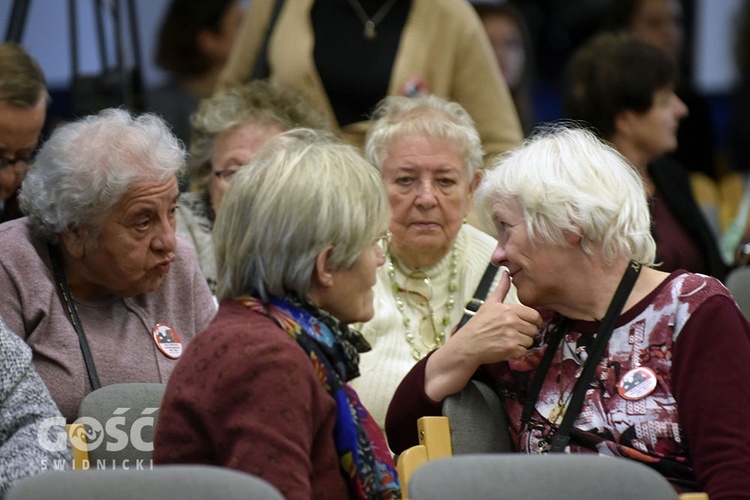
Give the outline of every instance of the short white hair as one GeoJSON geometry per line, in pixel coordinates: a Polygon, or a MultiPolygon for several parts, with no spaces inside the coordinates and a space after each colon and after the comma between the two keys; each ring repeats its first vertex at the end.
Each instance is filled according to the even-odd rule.
{"type": "Polygon", "coordinates": [[[590,255],[598,248],[606,262],[611,263],[615,257],[622,256],[648,266],[654,264],[656,244],[651,234],[651,219],[642,178],[624,156],[590,132],[570,122],[560,122],[539,129],[519,147],[496,158],[477,191],[476,200],[478,211],[486,224],[490,224],[492,204],[501,199],[516,199],[521,205],[530,239],[562,246],[567,245],[563,231],[582,231],[582,249],[590,255]]]}
{"type": "Polygon", "coordinates": [[[410,135],[416,135],[432,139],[442,140],[454,146],[459,153],[468,172],[468,178],[472,179],[476,170],[483,168],[483,153],[480,136],[470,115],[460,104],[432,95],[415,98],[400,96],[388,96],[379,103],[373,115],[373,121],[368,131],[365,142],[365,153],[368,160],[380,170],[388,157],[390,146],[400,138],[410,135]]]}

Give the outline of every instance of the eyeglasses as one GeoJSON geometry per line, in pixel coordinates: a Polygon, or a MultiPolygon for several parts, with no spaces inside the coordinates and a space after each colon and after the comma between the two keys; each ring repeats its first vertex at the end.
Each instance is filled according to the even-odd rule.
{"type": "Polygon", "coordinates": [[[233,167],[225,169],[212,172],[218,178],[224,180],[229,180],[239,169],[236,167],[233,167]]]}
{"type": "Polygon", "coordinates": [[[23,174],[27,172],[33,159],[33,154],[23,157],[17,157],[12,159],[5,157],[0,157],[0,170],[2,170],[9,166],[13,167],[13,172],[16,174],[23,174]]]}
{"type": "Polygon", "coordinates": [[[399,287],[397,292],[405,294],[405,301],[416,308],[425,309],[426,307],[427,313],[420,319],[419,333],[423,344],[430,350],[442,346],[445,340],[445,328],[449,319],[445,318],[441,319],[435,313],[430,302],[433,297],[433,289],[431,279],[423,272],[418,270],[413,272],[408,276],[403,288],[399,287]]]}
{"type": "Polygon", "coordinates": [[[386,254],[389,250],[390,245],[392,238],[392,233],[388,230],[377,238],[376,242],[380,247],[386,254]]]}

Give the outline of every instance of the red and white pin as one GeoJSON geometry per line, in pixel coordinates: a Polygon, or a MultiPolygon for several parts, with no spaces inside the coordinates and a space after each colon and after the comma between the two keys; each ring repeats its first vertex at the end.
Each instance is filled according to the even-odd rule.
{"type": "Polygon", "coordinates": [[[172,359],[178,359],[181,355],[183,351],[183,345],[179,336],[175,330],[169,326],[164,324],[157,324],[152,331],[153,338],[160,351],[166,356],[172,359]]]}
{"type": "Polygon", "coordinates": [[[627,400],[633,401],[643,399],[652,393],[655,389],[657,385],[657,377],[655,372],[651,369],[647,367],[637,367],[626,372],[617,385],[617,389],[620,396],[627,400]]]}

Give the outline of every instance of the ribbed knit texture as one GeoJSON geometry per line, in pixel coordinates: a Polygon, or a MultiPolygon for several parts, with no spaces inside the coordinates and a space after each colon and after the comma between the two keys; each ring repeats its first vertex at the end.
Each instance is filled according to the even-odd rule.
{"type": "MultiPolygon", "coordinates": [[[[4,321],[0,318],[0,497],[4,496],[15,481],[30,475],[60,467],[69,468],[70,450],[69,446],[59,452],[45,450],[37,436],[41,425],[47,418],[62,417],[43,382],[32,366],[30,348],[8,328],[4,321]]],[[[52,429],[59,434],[64,430],[58,425],[52,429]]],[[[60,436],[45,436],[53,442],[60,436]]]]}

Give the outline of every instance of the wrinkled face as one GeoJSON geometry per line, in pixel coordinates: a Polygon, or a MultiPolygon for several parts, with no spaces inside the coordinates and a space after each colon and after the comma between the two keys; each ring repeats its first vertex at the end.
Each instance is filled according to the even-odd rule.
{"type": "Polygon", "coordinates": [[[510,89],[516,89],[521,83],[526,63],[526,56],[521,32],[515,22],[508,16],[501,14],[487,14],[481,18],[494,51],[498,65],[510,89]]]}
{"type": "Polygon", "coordinates": [[[636,36],[678,58],[683,45],[683,12],[679,0],[641,0],[640,4],[634,14],[630,24],[630,29],[636,36]]]}
{"type": "Polygon", "coordinates": [[[231,177],[241,166],[249,162],[266,142],[274,136],[282,132],[282,129],[276,126],[262,126],[251,123],[238,126],[219,134],[214,143],[214,150],[212,158],[212,174],[208,183],[208,188],[214,210],[218,212],[225,193],[228,188],[231,177]]]}
{"type": "MultiPolygon", "coordinates": [[[[43,93],[36,105],[30,108],[22,108],[14,106],[0,99],[0,157],[7,159],[29,158],[35,150],[45,120],[47,103],[43,93]]],[[[0,169],[0,201],[8,199],[18,188],[21,184],[25,175],[25,171],[29,166],[27,162],[19,161],[0,169]]]]}
{"type": "Polygon", "coordinates": [[[561,268],[566,265],[561,256],[560,248],[545,242],[531,242],[527,229],[521,205],[516,199],[502,199],[492,204],[492,220],[497,232],[498,243],[490,261],[497,266],[507,266],[521,302],[529,306],[549,306],[557,301],[559,296],[564,296],[564,284],[560,282],[561,268]]]}
{"type": "Polygon", "coordinates": [[[129,297],[153,291],[160,286],[170,269],[170,262],[175,259],[176,244],[175,225],[175,211],[179,194],[177,181],[175,177],[163,182],[141,182],[133,185],[104,220],[97,239],[83,238],[82,251],[79,261],[80,276],[76,276],[76,282],[82,282],[88,298],[103,298],[109,295],[129,297]]]}
{"type": "Polygon", "coordinates": [[[319,298],[318,305],[345,324],[368,321],[374,315],[373,298],[373,287],[376,282],[376,269],[385,263],[385,252],[377,242],[373,242],[363,253],[351,268],[334,270],[333,275],[334,285],[319,298]]]}
{"type": "Polygon", "coordinates": [[[391,250],[415,267],[432,264],[448,253],[469,210],[472,194],[480,174],[476,174],[475,179],[470,179],[462,154],[452,144],[418,135],[408,135],[395,140],[390,147],[381,172],[392,209],[390,228],[393,235],[391,250]]]}
{"type": "Polygon", "coordinates": [[[652,106],[646,112],[640,113],[629,111],[622,112],[626,125],[631,143],[641,154],[641,156],[650,160],[675,150],[678,146],[677,135],[680,120],[686,116],[688,111],[683,101],[679,99],[671,88],[658,90],[654,93],[652,106]]]}

